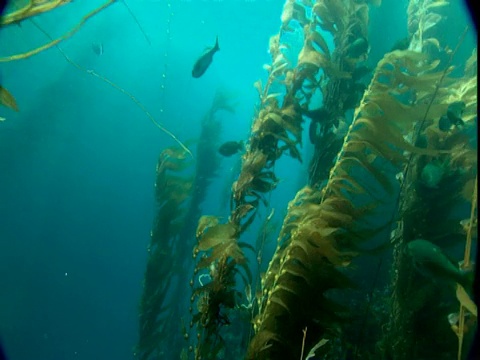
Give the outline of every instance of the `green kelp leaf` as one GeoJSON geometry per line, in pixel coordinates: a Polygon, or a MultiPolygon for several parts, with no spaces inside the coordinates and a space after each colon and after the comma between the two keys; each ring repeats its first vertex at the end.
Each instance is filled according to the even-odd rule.
{"type": "Polygon", "coordinates": [[[0,85],[0,104],[10,108],[18,112],[19,110],[15,99],[13,96],[7,89],[0,85]]]}
{"type": "Polygon", "coordinates": [[[315,351],[316,351],[321,347],[325,345],[329,340],[329,339],[322,338],[310,351],[305,359],[306,360],[308,360],[316,356],[315,351]]]}

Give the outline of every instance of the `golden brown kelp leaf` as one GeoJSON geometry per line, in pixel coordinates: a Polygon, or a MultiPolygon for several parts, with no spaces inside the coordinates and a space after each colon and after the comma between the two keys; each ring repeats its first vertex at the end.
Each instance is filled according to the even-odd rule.
{"type": "MultiPolygon", "coordinates": [[[[236,231],[235,227],[228,223],[224,224],[218,224],[218,223],[213,226],[208,227],[205,231],[203,231],[201,236],[199,239],[198,249],[201,251],[205,251],[209,249],[213,248],[219,245],[224,242],[230,242],[231,239],[235,237],[236,231]]],[[[198,229],[197,232],[198,235],[198,229]]]]}
{"type": "Polygon", "coordinates": [[[4,87],[0,85],[0,104],[10,108],[15,111],[19,111],[16,101],[12,94],[4,87]]]}
{"type": "MultiPolygon", "coordinates": [[[[340,250],[337,245],[334,238],[337,232],[350,227],[354,211],[350,203],[344,199],[332,197],[323,204],[319,204],[321,193],[307,187],[298,193],[295,199],[289,203],[288,213],[281,231],[280,242],[266,274],[262,280],[262,293],[258,297],[259,314],[254,323],[256,334],[249,346],[249,359],[296,358],[295,354],[300,352],[301,333],[296,333],[307,326],[314,338],[321,334],[326,335],[324,328],[334,328],[340,311],[335,304],[324,297],[324,291],[331,288],[348,286],[349,282],[346,278],[335,270],[335,266],[343,267],[349,264],[356,252],[340,250]]],[[[314,346],[313,339],[308,339],[306,348],[314,346]]]]}
{"type": "Polygon", "coordinates": [[[218,217],[214,216],[207,215],[203,215],[199,220],[196,232],[196,237],[199,238],[203,235],[206,229],[215,226],[219,223],[219,221],[218,217]]]}

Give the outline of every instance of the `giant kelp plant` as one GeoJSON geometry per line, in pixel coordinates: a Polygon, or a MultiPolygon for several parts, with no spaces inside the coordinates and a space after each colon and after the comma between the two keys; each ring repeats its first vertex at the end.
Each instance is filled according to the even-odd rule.
{"type": "MultiPolygon", "coordinates": [[[[388,331],[381,347],[388,358],[403,359],[432,357],[440,359],[464,358],[465,352],[472,340],[473,331],[469,328],[466,348],[463,342],[463,330],[456,332],[459,342],[457,351],[455,337],[451,335],[451,328],[457,327],[457,322],[463,323],[466,315],[471,313],[463,310],[463,304],[460,305],[459,320],[448,323],[445,319],[457,313],[452,301],[455,296],[454,284],[442,286],[431,282],[428,278],[415,276],[415,270],[405,251],[410,241],[420,238],[427,239],[446,249],[461,242],[476,219],[476,196],[475,192],[477,155],[468,133],[475,133],[477,106],[476,50],[465,65],[463,78],[451,79],[448,75],[453,69],[450,64],[457,48],[450,51],[443,72],[438,73],[439,78],[431,92],[429,104],[437,106],[443,113],[432,118],[428,116],[429,108],[414,137],[418,146],[438,150],[440,154],[433,156],[411,154],[408,167],[402,177],[402,189],[399,199],[399,224],[395,232],[396,239],[392,277],[393,293],[388,331]],[[466,201],[472,204],[470,218],[466,219],[455,207],[466,201]]],[[[429,53],[442,50],[437,39],[431,33],[442,17],[434,10],[441,5],[446,6],[447,2],[419,3],[411,1],[409,9],[409,21],[413,48],[429,53]]],[[[471,236],[470,231],[462,266],[467,268],[470,262],[471,236]]]]}
{"type": "Polygon", "coordinates": [[[461,243],[467,237],[463,267],[468,271],[476,213],[476,145],[470,140],[476,125],[476,51],[468,61],[461,77],[454,77],[453,60],[461,43],[449,48],[438,39],[444,12],[448,5],[447,1],[410,1],[408,24],[409,37],[404,49],[386,53],[373,70],[371,80],[366,87],[363,78],[367,71],[369,7],[366,1],[343,0],[287,0],[283,8],[281,30],[270,39],[271,64],[264,66],[268,73],[266,81],[256,83],[260,98],[239,175],[232,185],[230,216],[224,221],[220,216],[204,215],[198,220],[194,258],[189,329],[183,329],[189,345],[181,353],[181,359],[406,359],[453,358],[464,359],[476,319],[476,308],[469,296],[470,289],[438,279],[434,282],[420,276],[406,247],[413,239],[424,238],[444,250],[461,243]],[[266,270],[251,266],[251,259],[266,257],[262,236],[249,238],[262,205],[268,207],[268,195],[278,186],[275,165],[285,153],[300,161],[304,119],[310,119],[308,136],[314,147],[309,170],[309,181],[289,203],[278,237],[278,243],[266,270]],[[367,255],[378,257],[386,252],[393,252],[392,277],[390,284],[377,284],[368,292],[361,288],[358,280],[370,270],[362,259],[367,255]],[[354,314],[361,308],[350,298],[354,290],[369,303],[360,324],[354,314]],[[296,55],[288,33],[301,31],[304,41],[296,55]],[[471,205],[469,215],[449,210],[465,204],[466,199],[471,205]],[[366,333],[369,339],[358,337],[357,333],[366,333]],[[432,323],[436,331],[426,331],[432,323]],[[340,129],[351,122],[348,131],[340,129]],[[381,321],[388,316],[388,324],[381,321]]]}
{"type": "Polygon", "coordinates": [[[182,230],[183,218],[185,214],[185,204],[192,191],[193,179],[189,176],[182,176],[183,171],[190,165],[186,154],[182,149],[172,148],[167,148],[160,154],[156,170],[155,192],[156,202],[158,207],[148,250],[147,268],[146,267],[139,313],[139,338],[135,352],[139,359],[159,358],[170,354],[165,349],[168,343],[174,344],[176,340],[170,332],[169,324],[180,316],[176,306],[175,298],[171,295],[176,287],[181,287],[181,283],[177,280],[182,279],[182,262],[185,257],[185,252],[179,240],[182,230]]]}
{"type": "Polygon", "coordinates": [[[217,92],[210,108],[201,122],[201,134],[196,150],[196,160],[195,165],[184,149],[177,147],[170,147],[161,152],[156,169],[155,190],[157,209],[148,250],[148,256],[140,305],[139,338],[135,352],[138,359],[151,359],[177,356],[185,346],[184,339],[188,340],[187,322],[188,304],[179,300],[189,289],[190,276],[188,269],[192,269],[191,252],[195,238],[195,225],[200,215],[199,207],[206,197],[208,186],[217,174],[220,163],[217,148],[222,127],[218,112],[222,110],[231,112],[235,111],[230,95],[223,90],[217,92]],[[171,325],[176,322],[184,324],[173,332],[171,325]]]}

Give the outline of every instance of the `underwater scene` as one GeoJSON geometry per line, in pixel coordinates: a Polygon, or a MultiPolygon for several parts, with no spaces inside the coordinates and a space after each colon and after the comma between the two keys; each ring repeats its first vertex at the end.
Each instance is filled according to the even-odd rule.
{"type": "Polygon", "coordinates": [[[13,0],[0,3],[0,342],[0,360],[128,360],[188,359],[264,360],[476,360],[477,293],[477,29],[465,2],[454,0],[13,0]]]}

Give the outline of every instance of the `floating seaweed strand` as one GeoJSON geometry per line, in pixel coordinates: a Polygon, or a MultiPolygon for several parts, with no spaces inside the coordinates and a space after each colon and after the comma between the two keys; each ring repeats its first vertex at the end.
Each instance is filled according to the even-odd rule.
{"type": "MultiPolygon", "coordinates": [[[[3,57],[0,57],[0,63],[24,59],[28,58],[54,46],[58,45],[60,42],[69,38],[79,31],[84,24],[91,18],[117,1],[115,0],[110,0],[84,16],[80,22],[68,32],[56,39],[54,39],[48,35],[51,41],[48,43],[39,47],[23,53],[15,55],[3,57]]],[[[19,23],[20,21],[38,14],[44,12],[51,10],[59,5],[55,6],[51,5],[47,10],[39,11],[32,14],[32,11],[28,12],[24,11],[18,14],[16,12],[12,14],[6,15],[4,20],[0,23],[0,27],[3,26],[15,23],[19,23]],[[13,20],[9,20],[11,16],[13,20]]],[[[56,3],[66,3],[66,0],[61,0],[56,3]]]]}
{"type": "MultiPolygon", "coordinates": [[[[193,158],[193,155],[189,149],[170,131],[157,121],[153,116],[139,100],[132,94],[126,90],[102,75],[99,74],[93,70],[85,68],[71,59],[56,42],[54,45],[68,62],[78,69],[99,79],[105,82],[119,91],[126,95],[143,111],[153,124],[169,136],[175,141],[193,158]]],[[[53,40],[53,38],[41,27],[32,19],[29,20],[43,33],[50,39],[53,40]]],[[[163,108],[161,111],[163,112],[163,108]]]]}
{"type": "Polygon", "coordinates": [[[133,19],[142,33],[146,40],[149,45],[151,45],[151,42],[147,35],[142,26],[133,12],[125,0],[122,1],[130,15],[133,19]]]}

